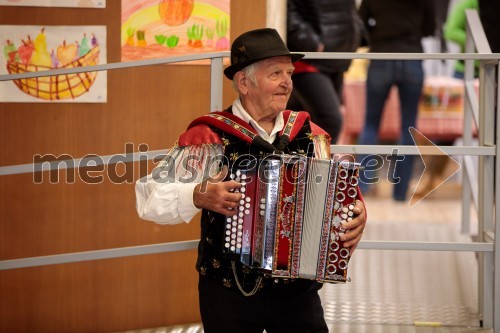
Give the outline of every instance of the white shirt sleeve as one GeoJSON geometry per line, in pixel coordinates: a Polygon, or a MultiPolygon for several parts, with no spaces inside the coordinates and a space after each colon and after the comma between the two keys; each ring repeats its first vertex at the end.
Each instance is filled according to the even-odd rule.
{"type": "Polygon", "coordinates": [[[211,164],[207,168],[207,163],[211,163],[214,161],[210,157],[222,154],[222,149],[220,146],[208,145],[194,149],[175,148],[170,151],[165,158],[152,173],[136,181],[135,189],[136,199],[136,208],[140,218],[162,224],[176,224],[184,222],[189,222],[200,210],[193,204],[193,192],[196,185],[200,183],[209,176],[213,175],[212,170],[207,176],[206,171],[216,166],[211,164]],[[189,163],[187,168],[185,163],[189,163]]]}

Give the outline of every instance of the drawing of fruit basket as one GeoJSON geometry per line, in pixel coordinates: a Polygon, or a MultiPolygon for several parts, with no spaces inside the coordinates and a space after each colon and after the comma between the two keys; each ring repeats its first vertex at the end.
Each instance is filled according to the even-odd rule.
{"type": "MultiPolygon", "coordinates": [[[[18,48],[12,40],[8,39],[3,50],[7,61],[6,68],[9,74],[33,73],[55,69],[70,68],[93,66],[99,63],[100,46],[94,33],[90,40],[85,32],[81,40],[68,44],[65,40],[50,52],[46,41],[45,28],[43,28],[34,40],[28,35],[27,40],[21,39],[22,43],[18,48]]],[[[14,84],[23,92],[38,99],[49,100],[57,100],[74,99],[89,91],[96,79],[97,71],[87,72],[18,79],[13,80],[14,84]]]]}
{"type": "MultiPolygon", "coordinates": [[[[98,72],[85,72],[81,73],[77,73],[43,77],[36,77],[24,79],[15,79],[13,81],[20,90],[32,96],[46,100],[54,100],[73,99],[83,94],[89,90],[96,78],[98,72]]],[[[59,68],[71,68],[97,65],[99,58],[99,45],[95,45],[86,54],[63,66],[56,67],[59,68]]],[[[45,70],[56,69],[49,66],[26,64],[18,62],[7,62],[7,69],[10,74],[14,74],[30,72],[37,72],[45,70]]]]}

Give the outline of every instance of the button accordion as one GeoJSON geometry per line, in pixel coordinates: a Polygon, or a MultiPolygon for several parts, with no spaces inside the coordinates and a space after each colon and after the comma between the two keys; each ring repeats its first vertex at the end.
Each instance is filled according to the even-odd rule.
{"type": "Polygon", "coordinates": [[[343,232],[342,223],[353,218],[354,203],[358,193],[360,163],[314,158],[292,155],[271,155],[261,160],[253,158],[234,163],[229,177],[242,184],[240,190],[242,197],[234,215],[225,217],[224,238],[224,253],[253,268],[257,268],[274,277],[311,279],[321,282],[342,283],[347,281],[347,271],[350,254],[349,249],[343,246],[340,236],[343,232]]]}

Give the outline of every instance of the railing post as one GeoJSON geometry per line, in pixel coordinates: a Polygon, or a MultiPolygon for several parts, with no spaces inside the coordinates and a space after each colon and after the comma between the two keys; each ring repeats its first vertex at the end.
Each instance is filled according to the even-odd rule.
{"type": "MultiPolygon", "coordinates": [[[[498,228],[500,221],[500,215],[497,210],[495,214],[494,225],[494,250],[493,254],[494,258],[493,266],[494,294],[493,304],[494,308],[493,317],[494,315],[493,329],[500,329],[500,255],[497,255],[497,240],[500,239],[500,228],[498,228]]],[[[500,164],[498,161],[498,156],[500,156],[500,118],[497,114],[495,123],[496,127],[495,130],[496,134],[495,141],[496,145],[495,164],[495,206],[496,208],[500,207],[500,184],[500,164]]],[[[498,111],[498,104],[500,101],[500,85],[497,80],[500,76],[500,61],[496,63],[496,89],[495,94],[496,104],[495,115],[498,111]]]]}
{"type": "MultiPolygon", "coordinates": [[[[465,60],[464,79],[464,97],[463,138],[463,142],[464,146],[472,146],[472,108],[469,94],[468,96],[466,84],[474,80],[474,74],[473,70],[474,62],[473,60],[465,60]]],[[[472,174],[469,169],[471,163],[466,163],[468,156],[463,156],[462,189],[462,203],[461,207],[462,213],[461,232],[465,234],[470,234],[470,224],[471,208],[469,203],[471,202],[471,195],[472,187],[470,181],[469,174],[472,174]]],[[[471,36],[470,26],[466,25],[466,36],[465,53],[474,53],[474,43],[471,36]]]]}
{"type": "Polygon", "coordinates": [[[219,57],[220,58],[212,58],[211,63],[210,91],[210,112],[219,111],[223,109],[223,58],[219,57]]]}

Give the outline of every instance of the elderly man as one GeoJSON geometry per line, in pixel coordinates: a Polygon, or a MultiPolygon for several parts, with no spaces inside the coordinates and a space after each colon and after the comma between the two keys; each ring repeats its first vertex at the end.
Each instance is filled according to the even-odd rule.
{"type": "MultiPolygon", "coordinates": [[[[244,33],[233,41],[231,52],[231,65],[223,72],[231,80],[239,95],[230,108],[222,112],[215,112],[196,119],[180,137],[176,146],[170,150],[164,162],[155,169],[152,174],[138,181],[136,186],[137,210],[141,218],[163,224],[188,222],[201,210],[201,236],[196,267],[199,273],[199,292],[200,310],[205,332],[239,332],[307,332],[328,332],[318,292],[322,285],[314,280],[300,279],[276,279],[268,277],[260,270],[251,268],[224,256],[223,251],[225,216],[232,216],[242,197],[239,190],[243,184],[227,177],[227,166],[231,167],[240,155],[261,156],[279,151],[289,154],[299,154],[330,159],[330,141],[327,133],[310,121],[307,113],[284,111],[292,90],[293,62],[304,56],[299,54],[291,54],[275,29],[259,29],[244,33]],[[212,172],[215,157],[222,157],[225,165],[219,173],[212,172]]],[[[366,222],[366,216],[363,202],[356,199],[353,219],[344,225],[345,232],[341,237],[345,246],[353,250],[359,241],[366,222]]]]}

